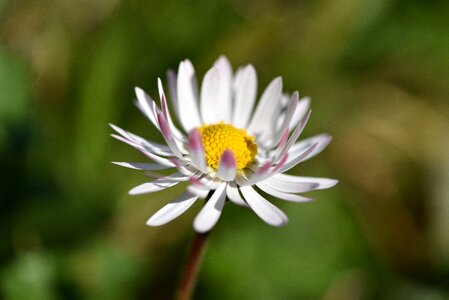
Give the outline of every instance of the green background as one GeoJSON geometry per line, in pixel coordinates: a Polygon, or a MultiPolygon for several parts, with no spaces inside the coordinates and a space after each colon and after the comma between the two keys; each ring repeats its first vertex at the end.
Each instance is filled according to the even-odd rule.
{"type": "Polygon", "coordinates": [[[259,92],[277,75],[283,76],[285,90],[311,96],[313,113],[303,137],[328,131],[335,139],[322,154],[292,170],[297,175],[338,178],[341,183],[332,189],[308,194],[317,200],[306,204],[286,203],[273,199],[290,217],[288,226],[276,229],[263,223],[253,212],[228,204],[211,237],[195,296],[199,299],[449,299],[449,1],[390,0],[246,1],[40,0],[2,1],[0,8],[0,299],[171,299],[193,234],[192,221],[201,204],[167,225],[151,229],[144,224],[152,214],[184,189],[184,185],[151,195],[129,196],[126,191],[146,180],[141,173],[112,165],[110,161],[144,161],[140,154],[110,137],[110,122],[152,140],[163,140],[133,104],[135,85],[157,96],[156,80],[186,57],[192,60],[200,79],[220,53],[228,56],[234,67],[251,62],[258,70],[259,92]]]}

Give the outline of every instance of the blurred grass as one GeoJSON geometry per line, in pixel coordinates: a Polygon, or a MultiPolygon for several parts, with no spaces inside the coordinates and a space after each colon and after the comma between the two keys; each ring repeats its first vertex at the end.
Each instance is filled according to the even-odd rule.
{"type": "Polygon", "coordinates": [[[160,141],[160,137],[133,105],[133,86],[139,86],[156,96],[156,79],[187,57],[192,60],[200,78],[219,54],[226,54],[235,66],[252,62],[258,71],[259,91],[275,76],[282,74],[286,90],[312,96],[313,115],[303,135],[330,132],[335,140],[321,155],[293,170],[295,174],[339,178],[341,183],[331,190],[312,193],[317,201],[299,206],[274,200],[290,217],[289,226],[280,229],[267,226],[249,211],[228,205],[212,235],[196,295],[200,299],[449,299],[449,208],[448,204],[449,110],[449,4],[445,1],[364,0],[304,1],[182,1],[105,0],[95,1],[5,0],[0,3],[0,241],[0,297],[9,299],[170,299],[187,249],[193,235],[191,224],[200,204],[180,218],[161,228],[145,227],[146,218],[182,191],[181,187],[151,195],[129,197],[126,190],[146,180],[141,174],[111,165],[110,161],[138,161],[144,158],[111,138],[108,123],[114,123],[145,137],[160,141]]]}

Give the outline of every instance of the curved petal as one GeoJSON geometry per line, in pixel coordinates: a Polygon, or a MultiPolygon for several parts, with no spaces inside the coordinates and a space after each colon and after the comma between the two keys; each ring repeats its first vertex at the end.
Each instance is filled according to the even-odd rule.
{"type": "MultiPolygon", "coordinates": [[[[174,124],[169,111],[167,102],[164,90],[163,89],[162,82],[159,77],[158,80],[158,87],[161,105],[162,112],[168,123],[170,129],[176,139],[182,142],[186,141],[184,136],[174,124]]],[[[178,143],[178,147],[182,150],[181,144],[182,143],[178,143]]]]}
{"type": "Polygon", "coordinates": [[[298,106],[299,92],[295,91],[287,105],[283,122],[282,122],[280,127],[277,129],[276,133],[273,138],[273,142],[271,146],[271,148],[272,148],[278,145],[281,141],[284,136],[286,129],[288,130],[289,125],[292,118],[296,110],[297,104],[298,106]]]}
{"type": "Polygon", "coordinates": [[[282,192],[291,193],[302,193],[311,191],[316,190],[326,189],[335,186],[338,182],[338,180],[326,178],[308,177],[297,176],[285,174],[276,174],[263,182],[273,188],[282,192]]]}
{"type": "Polygon", "coordinates": [[[312,200],[311,198],[305,197],[299,195],[288,193],[281,192],[277,190],[272,188],[268,185],[263,182],[261,182],[256,185],[261,189],[261,190],[277,198],[288,201],[295,202],[308,202],[312,200]]]}
{"type": "Polygon", "coordinates": [[[222,183],[207,202],[195,219],[194,222],[194,229],[198,232],[203,233],[208,231],[212,229],[217,222],[221,214],[225,201],[226,195],[225,191],[226,187],[226,183],[222,183]]]}
{"type": "Polygon", "coordinates": [[[297,125],[295,129],[285,144],[284,147],[278,149],[274,155],[275,159],[276,160],[281,157],[286,153],[288,153],[288,151],[293,144],[298,139],[305,127],[307,123],[311,113],[311,111],[309,111],[305,118],[300,121],[297,125]]]}
{"type": "Polygon", "coordinates": [[[288,221],[287,216],[278,208],[272,204],[255,191],[251,186],[247,186],[239,188],[244,198],[250,207],[262,220],[271,225],[276,226],[280,226],[285,225],[288,221]]]}
{"type": "Polygon", "coordinates": [[[185,192],[159,210],[148,220],[146,224],[150,226],[158,226],[163,225],[171,221],[176,218],[183,213],[189,208],[193,205],[193,203],[197,200],[198,196],[185,192]]]}
{"type": "Polygon", "coordinates": [[[198,129],[194,128],[190,133],[188,140],[188,146],[190,153],[192,161],[192,164],[202,172],[207,174],[207,165],[206,161],[204,145],[203,144],[201,135],[198,129]]]}
{"type": "Polygon", "coordinates": [[[149,151],[158,155],[169,156],[173,156],[173,154],[168,146],[151,141],[149,141],[139,136],[120,128],[120,127],[110,124],[111,128],[112,128],[123,137],[129,141],[149,151]]]}
{"type": "Polygon", "coordinates": [[[154,114],[153,110],[151,107],[151,103],[154,102],[153,99],[140,88],[139,87],[135,87],[135,93],[137,97],[137,105],[138,107],[144,114],[153,124],[157,129],[159,129],[159,125],[157,124],[156,117],[154,114]]]}
{"type": "Polygon", "coordinates": [[[248,207],[247,203],[245,201],[241,196],[239,192],[237,187],[232,183],[231,183],[227,185],[227,191],[226,189],[227,196],[231,202],[232,202],[237,205],[245,207],[248,207]]]}
{"type": "Polygon", "coordinates": [[[183,175],[179,173],[174,173],[174,174],[159,178],[151,182],[144,183],[135,187],[129,191],[129,195],[136,195],[155,192],[160,191],[173,186],[180,182],[188,180],[188,176],[183,175]]]}
{"type": "Polygon", "coordinates": [[[300,120],[304,119],[304,118],[310,109],[310,98],[308,97],[304,97],[299,100],[299,102],[291,119],[289,125],[290,128],[295,128],[295,127],[300,120]]]}
{"type": "Polygon", "coordinates": [[[176,73],[172,70],[171,69],[167,71],[167,81],[169,92],[171,103],[175,113],[179,120],[179,118],[178,104],[177,85],[177,77],[176,73]]]}
{"type": "Polygon", "coordinates": [[[135,143],[121,136],[120,136],[113,134],[111,136],[121,141],[130,145],[141,152],[152,160],[159,164],[164,165],[170,167],[175,167],[174,163],[168,159],[155,154],[149,151],[142,146],[135,143]]]}
{"type": "Polygon", "coordinates": [[[225,181],[231,181],[235,179],[237,170],[237,165],[236,160],[232,151],[228,149],[223,152],[223,153],[218,166],[218,170],[217,174],[219,178],[225,181]]]}
{"type": "Polygon", "coordinates": [[[326,134],[322,134],[315,136],[306,140],[299,142],[293,146],[291,148],[288,152],[289,157],[285,165],[281,168],[279,173],[282,173],[286,171],[303,161],[305,161],[315,156],[324,150],[331,141],[332,137],[326,134]]]}
{"type": "Polygon", "coordinates": [[[167,120],[162,112],[157,112],[157,120],[161,130],[162,134],[168,145],[170,149],[173,153],[175,155],[182,160],[183,156],[183,155],[174,138],[173,132],[172,132],[169,124],[167,120]]]}

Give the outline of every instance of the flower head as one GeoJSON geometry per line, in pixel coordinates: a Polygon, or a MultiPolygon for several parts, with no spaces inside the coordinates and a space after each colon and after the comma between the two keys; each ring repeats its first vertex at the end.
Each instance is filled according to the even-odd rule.
{"type": "Polygon", "coordinates": [[[256,73],[252,65],[240,67],[234,75],[229,61],[222,55],[203,78],[199,95],[194,69],[190,61],[186,59],[180,63],[177,75],[173,72],[168,72],[168,86],[173,109],[182,128],[176,126],[170,113],[161,80],[158,80],[160,107],[141,88],[136,88],[137,105],[164,137],[166,145],[149,141],[111,124],[118,135],[113,136],[139,150],[155,163],[116,162],[116,164],[133,169],[151,171],[174,169],[173,173],[142,184],[130,190],[132,195],[158,192],[182,182],[190,182],[187,190],[158,211],[146,223],[152,226],[162,225],[181,215],[201,197],[207,200],[194,222],[194,229],[199,232],[207,232],[217,223],[227,198],[232,203],[252,209],[266,223],[276,226],[284,225],[288,219],[282,211],[265,199],[262,192],[286,201],[304,202],[312,199],[297,194],[334,186],[338,182],[332,179],[294,176],[283,173],[321,152],[332,139],[326,133],[297,142],[310,114],[308,98],[299,99],[299,93],[295,92],[290,96],[282,93],[282,78],[275,78],[264,91],[256,107],[257,81],[256,73]]]}

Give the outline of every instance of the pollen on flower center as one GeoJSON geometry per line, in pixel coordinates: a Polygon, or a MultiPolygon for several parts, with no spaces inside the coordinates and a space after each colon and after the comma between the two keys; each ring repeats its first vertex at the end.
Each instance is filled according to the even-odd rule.
{"type": "Polygon", "coordinates": [[[219,162],[224,151],[228,149],[232,151],[236,160],[238,170],[242,170],[252,162],[257,154],[258,148],[253,137],[247,134],[244,130],[235,128],[231,125],[221,123],[210,125],[205,125],[199,128],[205,148],[207,164],[217,171],[219,162]]]}

